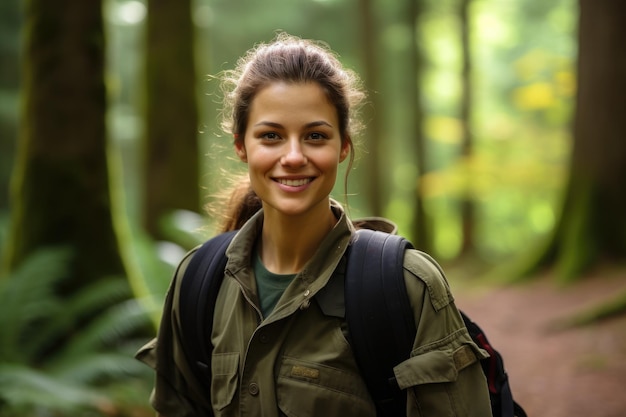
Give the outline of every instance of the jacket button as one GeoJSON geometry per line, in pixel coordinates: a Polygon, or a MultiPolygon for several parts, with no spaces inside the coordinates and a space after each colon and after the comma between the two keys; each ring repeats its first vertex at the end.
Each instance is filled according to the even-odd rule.
{"type": "Polygon", "coordinates": [[[259,335],[259,341],[263,344],[267,344],[270,340],[270,338],[267,333],[264,332],[259,335]]]}
{"type": "Polygon", "coordinates": [[[259,391],[259,389],[258,384],[254,383],[251,383],[249,386],[249,393],[254,396],[258,395],[259,391]]]}

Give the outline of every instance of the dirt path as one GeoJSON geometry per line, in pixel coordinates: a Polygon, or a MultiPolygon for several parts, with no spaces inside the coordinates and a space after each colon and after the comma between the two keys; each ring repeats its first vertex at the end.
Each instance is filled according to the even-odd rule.
{"type": "Polygon", "coordinates": [[[626,291],[626,272],[620,271],[586,280],[571,287],[559,288],[545,279],[523,286],[466,290],[459,288],[455,292],[458,306],[472,317],[483,329],[491,342],[503,355],[515,397],[524,407],[530,417],[626,417],[626,317],[611,319],[595,325],[560,331],[548,330],[555,320],[564,318],[622,291],[626,291]]]}

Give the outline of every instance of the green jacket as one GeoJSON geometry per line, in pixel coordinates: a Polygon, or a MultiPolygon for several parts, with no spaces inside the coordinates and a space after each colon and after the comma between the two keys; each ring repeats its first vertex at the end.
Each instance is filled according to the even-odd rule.
{"type": "MultiPolygon", "coordinates": [[[[250,257],[263,221],[263,215],[260,211],[236,235],[227,251],[229,259],[216,305],[212,338],[213,345],[211,393],[202,392],[202,385],[195,381],[181,348],[178,297],[180,280],[193,252],[183,259],[176,272],[166,299],[161,326],[157,337],[138,352],[136,357],[156,369],[156,382],[151,398],[152,406],[165,417],[201,416],[201,408],[211,406],[216,416],[267,417],[288,416],[361,417],[376,416],[375,409],[361,376],[346,336],[343,299],[340,280],[332,279],[354,231],[354,227],[338,205],[332,205],[339,221],[323,242],[314,256],[285,291],[272,313],[263,320],[257,299],[255,278],[250,263],[250,257]]],[[[447,281],[432,263],[425,263],[417,251],[409,250],[405,256],[405,280],[415,315],[417,331],[411,358],[397,365],[394,370],[398,383],[408,391],[407,416],[452,417],[486,417],[491,415],[486,381],[478,360],[488,355],[473,343],[454,304],[447,281]]]]}

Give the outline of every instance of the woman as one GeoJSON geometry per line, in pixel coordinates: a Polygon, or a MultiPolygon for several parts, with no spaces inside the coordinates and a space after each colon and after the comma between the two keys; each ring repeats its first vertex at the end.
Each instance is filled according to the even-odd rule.
{"type": "MultiPolygon", "coordinates": [[[[329,284],[355,229],[340,205],[330,198],[340,163],[353,156],[354,110],[364,96],[357,86],[358,78],[343,67],[331,51],[316,43],[282,34],[272,43],[253,48],[226,77],[225,98],[228,106],[226,127],[234,136],[235,153],[247,166],[251,188],[256,196],[247,202],[263,207],[244,223],[227,250],[228,262],[216,304],[211,341],[213,345],[211,391],[204,393],[192,374],[181,345],[177,295],[182,274],[193,252],[180,263],[166,301],[159,336],[139,352],[137,357],[156,369],[156,381],[151,402],[161,416],[174,417],[207,415],[224,416],[376,416],[376,410],[355,362],[343,317],[327,307],[327,298],[339,297],[329,284]]],[[[411,272],[418,260],[413,250],[405,254],[405,279],[418,326],[413,351],[416,355],[432,351],[454,350],[469,345],[475,350],[476,360],[460,369],[440,369],[440,364],[413,364],[416,384],[407,390],[407,416],[490,416],[491,412],[485,379],[477,360],[484,355],[470,340],[443,276],[435,272],[418,277],[411,272]],[[425,383],[419,375],[428,373],[436,383],[425,383]]],[[[239,226],[243,211],[238,210],[228,224],[239,226]]]]}

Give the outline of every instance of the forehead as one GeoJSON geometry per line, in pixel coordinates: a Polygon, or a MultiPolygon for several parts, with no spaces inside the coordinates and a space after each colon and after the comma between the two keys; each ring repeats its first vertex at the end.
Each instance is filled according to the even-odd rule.
{"type": "Polygon", "coordinates": [[[274,82],[262,88],[256,95],[251,104],[250,113],[250,119],[261,117],[278,117],[287,116],[294,117],[299,115],[303,117],[320,117],[326,119],[330,119],[335,123],[337,119],[337,112],[335,107],[328,97],[325,91],[319,84],[312,82],[300,83],[274,82]]]}

